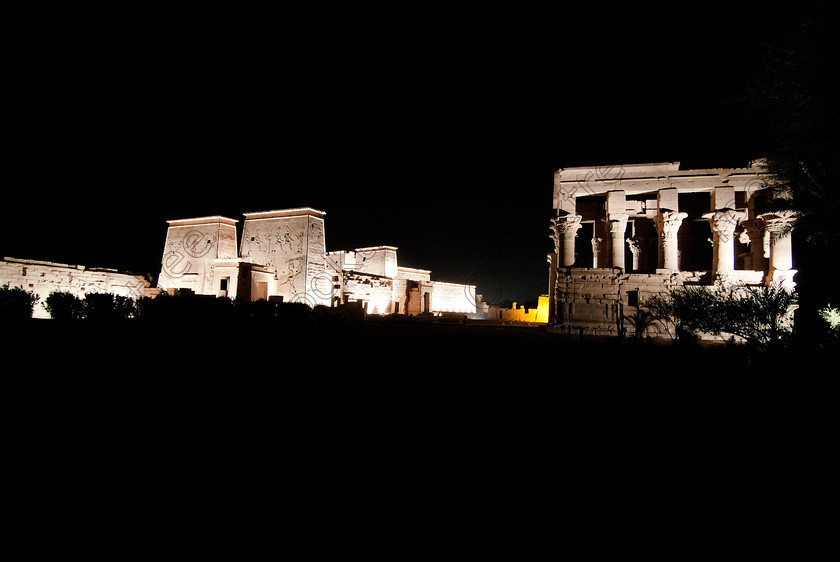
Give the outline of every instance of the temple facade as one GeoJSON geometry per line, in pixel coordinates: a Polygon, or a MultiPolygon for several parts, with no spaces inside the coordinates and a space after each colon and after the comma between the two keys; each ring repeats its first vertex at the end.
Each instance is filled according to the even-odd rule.
{"type": "Polygon", "coordinates": [[[767,175],[760,161],[743,168],[717,169],[682,169],[679,162],[611,166],[567,168],[555,172],[553,206],[555,213],[550,225],[554,251],[549,253],[550,321],[560,327],[598,334],[615,334],[621,331],[626,308],[654,294],[660,294],[687,284],[711,284],[731,282],[752,285],[777,283],[792,291],[795,285],[790,230],[795,217],[790,211],[770,212],[765,182],[767,175]]]}
{"type": "Polygon", "coordinates": [[[298,208],[244,214],[241,243],[237,249],[237,220],[221,216],[169,220],[158,286],[168,292],[188,290],[198,294],[253,300],[266,299],[334,307],[353,304],[372,314],[438,314],[449,312],[472,314],[476,312],[475,286],[431,280],[431,271],[398,266],[396,246],[381,246],[326,252],[324,212],[309,208],[298,208]]]}

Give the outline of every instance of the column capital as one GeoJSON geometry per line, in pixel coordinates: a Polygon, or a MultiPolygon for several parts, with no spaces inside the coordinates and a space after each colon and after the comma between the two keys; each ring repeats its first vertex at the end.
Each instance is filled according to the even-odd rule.
{"type": "Polygon", "coordinates": [[[774,233],[789,232],[795,224],[797,217],[796,211],[790,210],[782,210],[773,212],[761,214],[758,218],[762,221],[766,229],[774,233]]]}
{"type": "Polygon", "coordinates": [[[679,269],[679,263],[678,240],[677,235],[682,222],[689,215],[685,212],[680,212],[665,208],[661,208],[654,218],[654,223],[659,235],[659,264],[660,268],[669,269],[675,271],[679,269]]]}
{"type": "Polygon", "coordinates": [[[581,226],[582,215],[564,215],[562,216],[553,217],[550,222],[553,232],[567,233],[571,230],[574,234],[581,226]]]}
{"type": "Polygon", "coordinates": [[[746,213],[742,211],[737,211],[730,208],[723,208],[701,215],[709,220],[713,235],[713,262],[712,272],[714,276],[728,276],[735,270],[734,249],[734,232],[739,222],[746,217],[746,213]]]}
{"type": "Polygon", "coordinates": [[[685,212],[681,212],[669,210],[663,210],[654,217],[654,223],[657,230],[662,238],[669,239],[676,235],[683,220],[689,215],[685,212]]]}
{"type": "Polygon", "coordinates": [[[611,236],[614,239],[621,239],[624,235],[629,217],[629,215],[622,213],[616,213],[608,215],[608,224],[611,236]]]}
{"type": "Polygon", "coordinates": [[[548,237],[554,241],[555,249],[558,253],[563,241],[570,237],[574,238],[577,232],[581,227],[582,216],[578,215],[566,215],[554,217],[550,220],[550,227],[551,233],[548,237]]]}
{"type": "Polygon", "coordinates": [[[724,236],[726,240],[731,239],[735,229],[740,221],[746,218],[746,213],[742,211],[738,211],[731,209],[721,209],[715,211],[703,214],[702,217],[708,219],[711,225],[713,232],[719,235],[724,236]]]}
{"type": "Polygon", "coordinates": [[[570,266],[574,264],[575,256],[574,241],[578,231],[581,227],[582,216],[578,215],[564,215],[552,218],[550,222],[551,233],[550,238],[554,241],[555,247],[555,252],[558,258],[557,265],[570,266]]]}
{"type": "Polygon", "coordinates": [[[764,214],[758,216],[763,220],[769,240],[769,265],[766,284],[776,283],[788,290],[792,291],[796,284],[792,280],[797,270],[792,269],[792,244],[790,234],[793,229],[797,216],[796,212],[791,210],[783,210],[764,214]]]}

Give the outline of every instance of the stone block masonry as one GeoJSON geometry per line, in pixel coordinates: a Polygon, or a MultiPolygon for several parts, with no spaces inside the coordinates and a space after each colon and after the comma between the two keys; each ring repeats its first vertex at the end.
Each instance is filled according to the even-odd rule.
{"type": "Polygon", "coordinates": [[[0,263],[0,285],[22,288],[40,298],[33,310],[33,318],[50,318],[44,306],[47,298],[52,292],[69,292],[81,298],[90,293],[109,293],[135,299],[145,296],[153,296],[159,293],[144,275],[121,272],[114,269],[98,268],[87,268],[81,265],[70,265],[45,261],[18,259],[5,256],[0,263]]]}
{"type": "MultiPolygon", "coordinates": [[[[683,272],[644,274],[625,274],[618,269],[586,268],[567,268],[557,275],[554,298],[556,305],[557,330],[583,330],[585,334],[617,336],[623,330],[632,335],[632,327],[625,321],[625,317],[632,314],[635,308],[631,306],[629,293],[638,291],[638,299],[640,303],[653,296],[666,294],[687,284],[701,284],[707,276],[706,272],[683,272]]],[[[651,326],[646,334],[655,337],[670,337],[660,326],[651,326]]]]}
{"type": "Polygon", "coordinates": [[[775,210],[765,186],[768,174],[762,161],[754,161],[744,168],[685,169],[677,162],[558,169],[554,176],[554,208],[557,213],[548,226],[554,249],[547,255],[549,266],[550,321],[558,331],[577,330],[596,335],[615,335],[633,330],[624,320],[632,313],[628,292],[641,302],[689,284],[756,286],[778,284],[790,292],[795,288],[790,232],[795,221],[795,212],[775,210]]]}
{"type": "Polygon", "coordinates": [[[372,314],[439,314],[453,312],[473,315],[476,311],[476,286],[430,280],[430,270],[403,267],[398,264],[397,247],[384,245],[326,252],[324,211],[305,207],[246,213],[238,252],[236,245],[236,220],[218,215],[185,219],[169,220],[158,285],[163,290],[189,289],[198,294],[249,300],[272,299],[333,307],[357,303],[362,311],[372,314]]]}

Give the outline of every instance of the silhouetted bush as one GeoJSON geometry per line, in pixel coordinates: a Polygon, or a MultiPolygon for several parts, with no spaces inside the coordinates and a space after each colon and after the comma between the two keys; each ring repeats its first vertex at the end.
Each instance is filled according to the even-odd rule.
{"type": "Polygon", "coordinates": [[[779,285],[762,286],[758,287],[735,284],[713,286],[687,286],[673,291],[666,295],[655,296],[645,301],[643,307],[648,310],[653,318],[663,326],[674,339],[684,342],[696,341],[700,333],[715,335],[727,334],[738,337],[761,348],[773,348],[785,345],[792,335],[792,313],[796,305],[796,295],[779,285]]]}
{"type": "Polygon", "coordinates": [[[297,303],[277,302],[261,299],[253,302],[243,301],[236,301],[237,318],[260,322],[268,322],[285,326],[302,326],[315,323],[316,319],[312,309],[304,303],[297,303]]]}
{"type": "Polygon", "coordinates": [[[215,323],[233,321],[245,321],[265,323],[287,327],[303,327],[333,320],[336,315],[326,307],[320,307],[317,314],[305,303],[290,303],[261,300],[252,302],[240,300],[234,301],[228,298],[199,295],[173,295],[162,293],[154,297],[142,297],[136,300],[108,293],[91,293],[80,299],[71,293],[55,292],[47,300],[47,309],[53,319],[80,318],[101,321],[109,321],[132,318],[140,321],[177,322],[186,325],[200,326],[205,323],[215,323]]]}
{"type": "Polygon", "coordinates": [[[280,323],[289,324],[313,323],[314,319],[311,308],[307,305],[303,303],[274,303],[275,309],[275,317],[280,323]]]}
{"type": "Polygon", "coordinates": [[[83,314],[85,319],[99,321],[106,321],[115,320],[117,317],[114,304],[114,295],[107,293],[91,293],[86,295],[82,302],[83,306],[83,314]]]}
{"type": "Polygon", "coordinates": [[[35,304],[39,301],[39,297],[19,287],[10,287],[4,284],[0,289],[0,320],[22,320],[31,318],[35,304]]]}
{"type": "Polygon", "coordinates": [[[230,299],[196,295],[183,295],[175,296],[163,293],[155,297],[143,297],[137,300],[134,314],[136,318],[149,321],[208,322],[222,321],[234,318],[234,305],[230,299]]]}
{"type": "Polygon", "coordinates": [[[83,307],[82,300],[72,293],[60,291],[57,291],[50,294],[45,301],[45,307],[52,319],[59,320],[79,319],[83,317],[83,307]]]}

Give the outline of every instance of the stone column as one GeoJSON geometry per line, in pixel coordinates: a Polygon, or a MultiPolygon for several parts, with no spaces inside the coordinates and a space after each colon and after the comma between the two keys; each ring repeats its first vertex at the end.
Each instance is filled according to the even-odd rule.
{"type": "Polygon", "coordinates": [[[639,217],[634,219],[633,226],[633,236],[626,239],[628,245],[632,254],[632,267],[634,271],[646,270],[648,266],[647,262],[647,258],[649,251],[649,240],[648,236],[649,228],[649,219],[645,217],[639,217]]]}
{"type": "Polygon", "coordinates": [[[625,252],[624,248],[625,240],[625,232],[628,219],[628,215],[624,214],[611,214],[609,217],[610,243],[611,257],[612,267],[620,267],[623,271],[625,268],[625,252]]]}
{"type": "Polygon", "coordinates": [[[591,241],[593,254],[593,268],[603,267],[605,265],[601,263],[600,255],[604,240],[603,238],[593,236],[591,241]]]}
{"type": "Polygon", "coordinates": [[[555,244],[555,251],[557,255],[557,266],[563,265],[567,267],[573,265],[575,261],[575,239],[578,231],[581,227],[581,221],[582,217],[579,215],[566,215],[556,217],[551,220],[551,228],[552,232],[551,237],[555,244]]]}
{"type": "Polygon", "coordinates": [[[760,215],[770,236],[769,253],[769,266],[767,275],[765,279],[765,284],[778,283],[791,291],[795,285],[792,278],[796,272],[792,267],[792,249],[791,232],[797,216],[794,211],[785,210],[760,215]]]}
{"type": "Polygon", "coordinates": [[[632,256],[632,271],[639,271],[641,268],[641,256],[643,245],[643,240],[639,237],[634,237],[625,239],[630,249],[632,256]]]}
{"type": "Polygon", "coordinates": [[[606,193],[605,209],[606,213],[606,220],[608,228],[608,238],[611,266],[625,269],[625,251],[624,247],[626,226],[629,218],[626,212],[626,193],[622,190],[614,190],[606,193]]]}
{"type": "Polygon", "coordinates": [[[687,217],[687,213],[674,211],[660,208],[660,212],[655,216],[654,220],[655,226],[659,235],[659,268],[673,270],[675,271],[679,269],[678,239],[677,237],[680,226],[683,220],[687,217]]]}
{"type": "Polygon", "coordinates": [[[713,234],[713,275],[724,275],[731,274],[734,270],[734,232],[738,222],[747,216],[744,212],[726,208],[703,214],[710,222],[713,234]]]}
{"type": "Polygon", "coordinates": [[[740,224],[744,227],[750,245],[750,259],[751,263],[750,268],[756,271],[766,271],[766,259],[768,255],[765,251],[765,246],[764,241],[765,233],[764,222],[760,219],[743,220],[740,224]]]}

